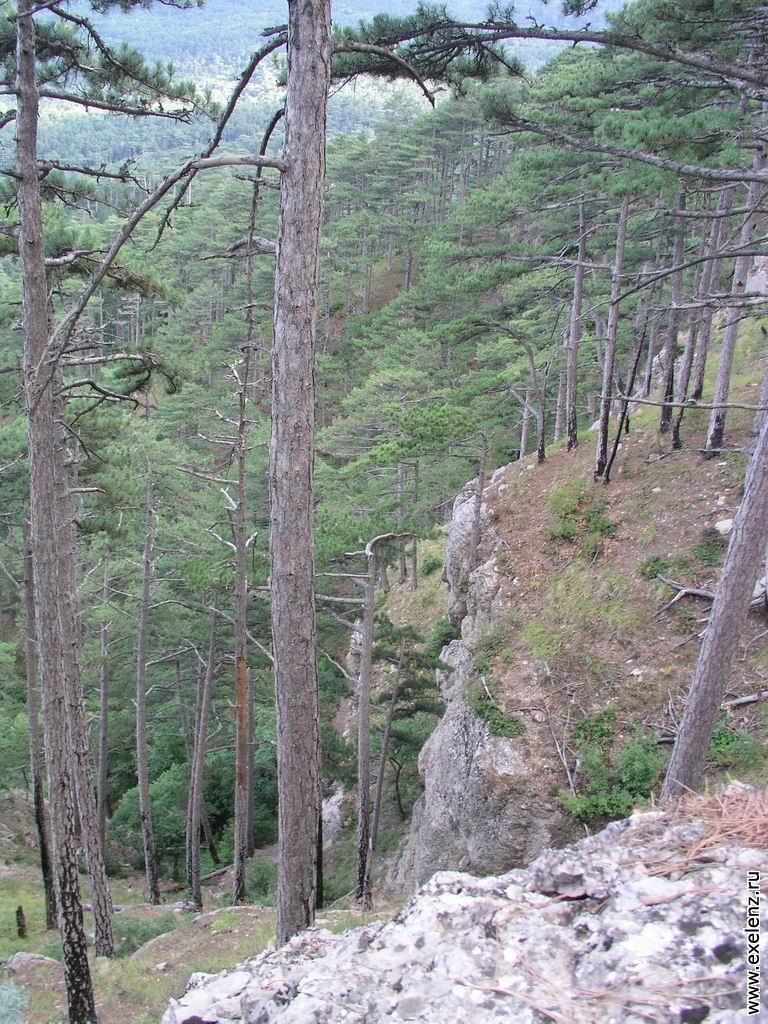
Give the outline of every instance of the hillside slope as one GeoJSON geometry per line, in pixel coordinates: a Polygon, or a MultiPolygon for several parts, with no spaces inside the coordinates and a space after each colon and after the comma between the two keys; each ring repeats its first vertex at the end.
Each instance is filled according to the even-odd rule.
{"type": "MultiPolygon", "coordinates": [[[[711,601],[679,590],[714,591],[725,553],[729,524],[740,501],[752,420],[749,410],[731,412],[728,454],[706,462],[698,452],[706,419],[703,411],[688,413],[686,449],[675,453],[655,431],[657,410],[636,408],[630,434],[623,439],[611,486],[592,483],[593,443],[589,434],[574,452],[553,451],[542,467],[531,457],[498,471],[484,493],[479,565],[470,573],[467,562],[475,484],[469,484],[457,498],[447,546],[448,609],[461,634],[441,654],[450,669],[440,675],[447,712],[423,749],[418,764],[426,790],[415,808],[410,835],[394,883],[410,890],[442,868],[494,873],[527,863],[545,846],[557,845],[628,811],[658,788],[690,682],[711,601]]],[[[746,625],[739,654],[726,687],[726,702],[710,755],[710,780],[732,773],[748,780],[764,778],[766,727],[765,702],[730,703],[764,690],[768,656],[765,611],[755,608],[746,625]]],[[[758,374],[745,369],[732,401],[755,405],[758,374]]]]}

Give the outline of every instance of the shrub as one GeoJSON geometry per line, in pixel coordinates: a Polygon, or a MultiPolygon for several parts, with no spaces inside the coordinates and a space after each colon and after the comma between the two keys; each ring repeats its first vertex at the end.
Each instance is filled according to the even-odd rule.
{"type": "Polygon", "coordinates": [[[665,559],[658,555],[653,555],[643,561],[638,568],[639,574],[645,579],[651,581],[655,579],[660,575],[666,575],[672,571],[674,564],[671,560],[665,559]]]}
{"type": "Polygon", "coordinates": [[[114,923],[116,946],[116,956],[122,958],[128,957],[151,939],[174,930],[178,927],[179,921],[177,915],[169,912],[157,915],[145,916],[138,916],[122,913],[115,916],[114,923]]]}
{"type": "Polygon", "coordinates": [[[430,554],[425,556],[421,563],[421,571],[423,575],[429,576],[442,569],[443,565],[443,559],[438,555],[434,554],[430,554]]]}
{"type": "Polygon", "coordinates": [[[741,733],[731,729],[723,719],[716,729],[708,753],[708,761],[714,766],[724,768],[746,766],[752,766],[762,758],[763,750],[759,741],[752,733],[741,733]]]}
{"type": "Polygon", "coordinates": [[[584,779],[582,791],[578,793],[561,792],[561,803],[574,815],[587,822],[598,822],[627,816],[638,803],[642,803],[649,798],[666,762],[666,754],[659,749],[656,733],[637,731],[627,738],[613,755],[616,727],[616,712],[609,709],[584,719],[573,731],[573,741],[580,759],[584,779]]]}
{"type": "Polygon", "coordinates": [[[277,866],[275,862],[257,852],[246,864],[246,897],[249,902],[257,903],[269,906],[274,905],[277,891],[277,866]]]}
{"type": "Polygon", "coordinates": [[[693,549],[693,556],[705,565],[712,567],[719,563],[729,542],[713,528],[709,528],[703,531],[701,540],[693,549]]]}
{"type": "Polygon", "coordinates": [[[552,492],[549,499],[550,510],[555,514],[548,533],[552,539],[571,542],[583,533],[582,554],[590,558],[595,557],[600,551],[603,539],[613,534],[617,526],[605,514],[605,502],[597,502],[591,497],[588,484],[582,480],[575,480],[552,492]]]}
{"type": "Polygon", "coordinates": [[[435,658],[439,658],[442,649],[454,640],[459,639],[461,635],[460,630],[454,627],[447,616],[441,616],[435,623],[425,649],[425,654],[435,658]]]}
{"type": "Polygon", "coordinates": [[[499,656],[506,646],[506,632],[502,629],[497,629],[482,636],[477,644],[474,656],[475,665],[480,674],[490,671],[492,661],[499,656]]]}
{"type": "Polygon", "coordinates": [[[518,717],[504,712],[491,694],[490,698],[484,686],[480,684],[470,688],[467,695],[468,702],[474,713],[480,718],[487,723],[492,734],[512,739],[518,738],[524,735],[526,731],[525,723],[518,717]]]}

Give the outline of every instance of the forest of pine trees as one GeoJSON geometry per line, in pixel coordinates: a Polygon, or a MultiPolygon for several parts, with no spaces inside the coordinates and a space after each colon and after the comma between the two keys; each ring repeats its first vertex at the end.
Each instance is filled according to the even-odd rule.
{"type": "MultiPolygon", "coordinates": [[[[1,7],[0,419],[0,784],[33,789],[49,916],[61,929],[71,1022],[96,1021],[78,867],[87,870],[98,955],[115,952],[109,874],[118,856],[145,873],[148,902],[159,903],[162,878],[185,880],[191,905],[201,908],[201,874],[233,863],[233,903],[247,901],[247,861],[256,848],[278,841],[278,943],[311,924],[322,897],[320,803],[338,781],[358,786],[357,897],[366,905],[390,742],[416,787],[415,757],[441,712],[432,682],[439,649],[375,613],[391,580],[419,588],[418,544],[449,519],[453,498],[468,479],[477,478],[476,560],[482,485],[500,464],[593,444],[595,487],[609,486],[622,434],[642,402],[653,408],[665,452],[691,444],[686,414],[693,402],[710,417],[700,464],[729,450],[729,394],[743,326],[764,315],[766,297],[749,284],[767,256],[768,9],[760,0],[638,0],[622,10],[571,2],[554,22],[496,7],[489,13],[430,8],[376,15],[354,27],[332,26],[328,0],[290,6],[286,25],[259,30],[248,66],[224,99],[127,46],[134,2],[19,2],[1,7]],[[347,742],[332,726],[340,699],[357,686],[360,700],[357,739],[347,742]],[[369,711],[372,663],[389,665],[391,687],[369,711]],[[342,666],[356,623],[362,635],[359,679],[342,666]],[[546,64],[526,65],[527,43],[548,45],[546,64]],[[119,43],[103,33],[125,12],[119,43]]],[[[664,789],[669,796],[699,785],[727,677],[768,540],[768,375],[754,404],[754,443],[744,493],[664,789]]],[[[163,10],[164,24],[193,15],[163,10]]]]}

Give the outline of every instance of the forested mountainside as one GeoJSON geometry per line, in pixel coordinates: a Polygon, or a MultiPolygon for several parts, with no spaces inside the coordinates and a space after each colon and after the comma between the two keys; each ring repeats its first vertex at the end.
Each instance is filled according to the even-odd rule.
{"type": "MultiPolygon", "coordinates": [[[[161,999],[178,994],[190,971],[225,967],[268,938],[274,918],[242,906],[276,901],[279,944],[313,920],[315,902],[369,905],[383,891],[397,904],[438,866],[502,871],[652,799],[733,770],[758,785],[765,777],[765,581],[756,580],[768,537],[766,323],[766,7],[755,0],[640,1],[610,15],[610,5],[579,3],[534,12],[554,33],[517,11],[335,12],[338,23],[370,20],[329,37],[323,0],[303,5],[320,19],[321,56],[300,81],[301,57],[286,65],[284,13],[253,21],[248,5],[53,4],[44,16],[27,0],[0,15],[3,70],[0,254],[0,733],[0,783],[8,794],[7,860],[20,862],[0,884],[5,929],[0,954],[29,950],[63,956],[71,1021],[95,1021],[92,978],[105,1022],[158,1012],[145,998],[146,976],[174,958],[161,999]],[[55,836],[47,925],[58,893],[65,951],[47,931],[40,873],[31,867],[33,818],[47,852],[46,819],[55,836]],[[182,921],[178,937],[140,954],[131,998],[119,1007],[120,963],[91,970],[87,953],[123,956],[182,921]],[[246,49],[233,56],[223,29],[247,19],[246,49]],[[16,939],[5,922],[23,899],[30,936],[16,939]],[[184,912],[233,904],[232,916],[191,922],[184,912]],[[248,62],[250,45],[261,48],[228,98],[223,83],[248,62]],[[152,908],[113,917],[113,907],[147,897],[152,908]],[[87,884],[94,934],[81,920],[81,887],[87,884]],[[181,79],[158,64],[189,54],[181,79]],[[541,66],[537,48],[573,42],[541,66]],[[166,912],[155,907],[173,891],[188,901],[166,912]],[[197,17],[199,50],[183,40],[197,17]],[[146,47],[151,62],[111,41],[146,47]]],[[[65,1011],[26,961],[33,1022],[65,1011]]]]}

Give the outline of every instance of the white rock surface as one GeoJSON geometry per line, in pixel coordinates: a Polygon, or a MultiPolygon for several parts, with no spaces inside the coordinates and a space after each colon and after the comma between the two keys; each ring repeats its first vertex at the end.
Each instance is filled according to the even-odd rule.
{"type": "Polygon", "coordinates": [[[307,931],[280,950],[266,952],[229,973],[212,977],[170,1005],[162,1024],[314,1024],[379,1024],[386,1021],[418,1021],[430,1024],[489,1024],[500,1021],[530,1024],[553,1021],[581,1024],[639,1024],[649,1020],[682,1024],[734,1024],[744,1020],[745,984],[744,896],[746,872],[764,867],[764,851],[737,846],[697,848],[706,831],[700,821],[677,823],[670,814],[654,811],[620,822],[566,850],[546,850],[529,868],[483,879],[456,872],[438,873],[393,922],[369,925],[338,936],[322,930],[307,931]]]}
{"type": "Polygon", "coordinates": [[[732,531],[734,522],[733,518],[728,518],[715,522],[714,529],[722,536],[728,536],[732,531]]]}

